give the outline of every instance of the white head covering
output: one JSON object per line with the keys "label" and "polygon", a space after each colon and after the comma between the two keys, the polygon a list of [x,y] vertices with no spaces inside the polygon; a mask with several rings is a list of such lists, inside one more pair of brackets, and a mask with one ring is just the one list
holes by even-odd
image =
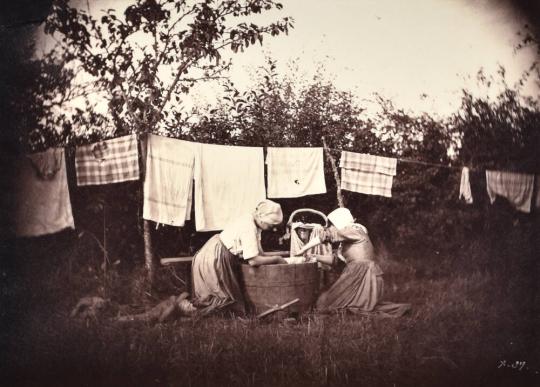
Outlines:
{"label": "white head covering", "polygon": [[345,227],[354,223],[354,219],[350,211],[346,208],[337,208],[329,214],[327,217],[338,230],[345,228]]}
{"label": "white head covering", "polygon": [[280,224],[283,220],[283,215],[281,207],[279,204],[270,200],[264,200],[257,205],[255,212],[255,217],[262,221],[271,225],[276,225]]}

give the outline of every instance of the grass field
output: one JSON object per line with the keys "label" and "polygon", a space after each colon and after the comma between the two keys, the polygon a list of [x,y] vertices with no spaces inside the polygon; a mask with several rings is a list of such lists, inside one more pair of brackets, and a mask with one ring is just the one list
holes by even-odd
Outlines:
{"label": "grass field", "polygon": [[[455,253],[424,252],[381,254],[379,260],[385,272],[385,300],[413,303],[412,314],[398,319],[385,319],[344,314],[331,316],[308,314],[296,322],[272,321],[259,322],[213,317],[197,320],[183,318],[168,323],[153,325],[142,323],[120,325],[107,318],[120,313],[141,310],[174,291],[175,282],[168,273],[161,273],[164,279],[158,292],[148,293],[140,269],[122,273],[110,268],[106,273],[99,269],[100,258],[67,258],[74,250],[56,246],[57,256],[52,258],[44,247],[13,270],[3,271],[1,347],[6,349],[1,368],[3,385],[129,386],[133,385],[194,386],[442,386],[540,386],[540,296],[538,292],[539,269],[531,236],[516,230],[501,238],[479,238]],[[100,321],[72,320],[68,314],[81,296],[99,295],[110,299],[113,306]]]}

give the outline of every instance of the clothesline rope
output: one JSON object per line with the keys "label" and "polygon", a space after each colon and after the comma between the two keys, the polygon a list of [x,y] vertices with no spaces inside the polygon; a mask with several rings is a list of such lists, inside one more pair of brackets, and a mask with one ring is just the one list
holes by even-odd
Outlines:
{"label": "clothesline rope", "polygon": [[[429,166],[441,168],[445,168],[459,171],[466,167],[465,165],[461,165],[457,166],[443,164],[411,159],[407,158],[397,157],[395,158],[400,162]],[[359,153],[357,151],[345,149],[340,149],[328,147],[329,150],[336,152],[346,151]],[[476,168],[468,167],[469,171],[474,172],[482,172],[487,169],[480,169]],[[113,139],[122,136],[126,136],[126,134],[122,134],[121,136],[117,136],[103,140],[96,141],[90,144],[97,143]],[[137,135],[137,139],[141,141],[141,136],[143,136],[147,133],[134,133]],[[65,148],[74,147],[79,147],[74,145],[69,145]],[[178,138],[159,135],[165,137],[175,139],[180,139]],[[195,142],[197,141],[185,140],[189,142]],[[268,146],[260,146],[266,148],[271,148]],[[225,145],[223,144],[214,144],[217,145]],[[237,146],[235,145],[226,145],[229,146]],[[274,148],[281,148],[279,147],[271,147]],[[298,147],[301,148],[307,148],[305,147]],[[133,133],[129,133],[128,135]]]}
{"label": "clothesline rope", "polygon": [[[428,162],[417,160],[410,159],[406,158],[398,158],[400,157],[396,158],[399,162],[401,162],[424,165],[436,167],[460,170],[464,167],[462,166],[453,166],[437,163]],[[337,152],[347,151],[352,152],[356,152],[352,150],[351,150],[332,148],[328,148],[331,150]],[[469,168],[470,172],[471,171],[475,170],[469,167]]]}

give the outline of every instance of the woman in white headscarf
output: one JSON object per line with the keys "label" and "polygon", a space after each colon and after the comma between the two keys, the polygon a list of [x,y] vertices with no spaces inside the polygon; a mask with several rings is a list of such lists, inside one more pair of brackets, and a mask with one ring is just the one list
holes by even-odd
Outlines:
{"label": "woman in white headscarf", "polygon": [[317,311],[328,312],[340,310],[347,310],[357,313],[369,313],[373,312],[394,317],[402,315],[410,309],[410,304],[398,304],[381,301],[383,294],[383,287],[382,270],[374,260],[374,249],[366,227],[356,222],[348,209],[344,208],[338,208],[329,214],[328,218],[333,226],[326,229],[322,238],[317,238],[307,243],[299,252],[299,256],[318,244],[326,242],[340,242],[340,246],[336,255],[311,255],[318,261],[325,264],[335,266],[345,263],[342,274],[330,288],[319,296],[316,305]]}
{"label": "woman in white headscarf", "polygon": [[245,304],[239,280],[239,267],[242,259],[253,266],[281,263],[286,263],[282,257],[263,252],[261,245],[261,232],[280,224],[284,218],[279,204],[269,200],[264,200],[258,204],[254,212],[241,215],[228,224],[221,233],[213,236],[206,243],[194,256],[192,267],[192,281],[194,294],[193,304],[203,315],[227,307],[232,311],[239,314],[245,314]]}

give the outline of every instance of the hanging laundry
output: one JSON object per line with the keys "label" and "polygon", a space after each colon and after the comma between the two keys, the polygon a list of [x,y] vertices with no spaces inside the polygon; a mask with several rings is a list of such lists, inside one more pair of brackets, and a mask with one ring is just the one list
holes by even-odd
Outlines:
{"label": "hanging laundry", "polygon": [[366,154],[362,154],[345,151],[342,151],[340,162],[341,172],[341,189],[371,195],[377,195],[387,197],[391,197],[391,190],[393,182],[393,178],[396,174],[397,164],[397,159]]}
{"label": "hanging laundry", "polygon": [[470,182],[469,168],[467,167],[463,167],[461,175],[460,188],[459,195],[459,199],[464,199],[467,204],[472,204],[473,200]]}
{"label": "hanging laundry", "polygon": [[115,183],[135,180],[139,179],[139,167],[137,138],[135,134],[129,135],[84,146],[77,147],[75,157],[75,163],[78,186],[95,185]]}
{"label": "hanging laundry", "polygon": [[389,175],[359,171],[355,170],[345,169],[341,168],[341,189],[369,195],[375,195],[387,197],[392,197],[391,190],[393,182],[393,176]]}
{"label": "hanging laundry", "polygon": [[195,214],[197,231],[210,231],[221,230],[231,220],[243,213],[251,213],[258,203],[266,198],[266,194],[264,182],[264,162],[263,147],[253,147],[230,146],[207,144],[200,144],[200,158],[196,159],[195,176]]}
{"label": "hanging laundry", "polygon": [[395,176],[397,168],[397,159],[393,158],[363,154],[345,151],[341,152],[340,167],[347,169],[373,173],[378,173],[386,175]]}
{"label": "hanging laundry", "polygon": [[20,157],[16,162],[15,169],[16,176],[15,181],[15,197],[13,220],[15,235],[21,237],[28,237],[44,235],[54,233],[67,228],[74,228],[74,224],[67,180],[64,148],[51,148],[46,151]]}
{"label": "hanging laundry", "polygon": [[149,134],[147,140],[147,151],[146,170],[144,186],[143,218],[148,220],[173,226],[184,226],[186,220],[190,219],[192,196],[194,166],[196,155],[196,143]]}
{"label": "hanging laundry", "polygon": [[324,173],[323,148],[267,148],[266,164],[268,165],[268,198],[289,198],[326,193],[326,187]]}
{"label": "hanging laundry", "polygon": [[486,178],[487,192],[492,204],[498,195],[504,197],[519,211],[529,213],[531,209],[532,196],[533,192],[534,175],[530,174],[486,170]]}

